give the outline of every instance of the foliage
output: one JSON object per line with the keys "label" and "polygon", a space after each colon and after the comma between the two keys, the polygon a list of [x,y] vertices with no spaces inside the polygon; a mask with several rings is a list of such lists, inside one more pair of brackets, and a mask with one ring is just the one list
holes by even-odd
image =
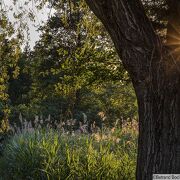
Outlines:
{"label": "foliage", "polygon": [[136,118],[137,120],[137,106],[136,97],[133,90],[132,85],[128,83],[128,84],[121,82],[117,82],[113,84],[110,81],[109,83],[99,84],[91,87],[90,91],[85,91],[82,97],[80,106],[81,110],[85,112],[93,119],[93,114],[100,112],[100,111],[104,113],[105,118],[104,120],[104,124],[108,126],[106,127],[114,126],[116,121],[118,120],[120,125],[122,122],[122,120],[127,119],[131,119]]}
{"label": "foliage", "polygon": [[168,11],[168,1],[166,0],[141,0],[144,6],[145,11],[151,22],[158,35],[164,40],[165,40],[166,32],[168,21],[169,12]]}
{"label": "foliage", "polygon": [[15,135],[6,145],[3,155],[0,161],[1,163],[0,173],[2,178],[9,179],[79,179],[135,179],[136,142],[132,139],[127,140],[121,137],[123,133],[119,132],[114,133],[114,138],[110,138],[111,134],[104,140],[100,134],[97,142],[97,135],[93,137],[74,135],[76,136],[61,135],[55,131],[40,131],[36,131],[32,133],[26,133]]}
{"label": "foliage", "polygon": [[[8,115],[11,109],[10,117],[11,124],[18,121],[20,112],[27,120],[33,120],[35,115],[42,115],[46,117],[50,115],[53,120],[67,120],[73,118],[82,112],[86,113],[90,119],[94,120],[99,112],[103,112],[106,117],[105,125],[113,125],[117,119],[124,119],[136,117],[137,108],[135,95],[127,73],[124,69],[117,55],[109,36],[100,22],[92,13],[87,6],[84,1],[63,1],[55,1],[53,5],[55,12],[44,25],[39,28],[41,35],[40,39],[36,44],[33,51],[26,45],[23,53],[19,53],[16,59],[12,59],[16,68],[16,78],[11,77],[14,71],[10,70],[7,74],[6,85],[4,85],[6,94],[6,100],[1,106],[8,107]],[[22,17],[23,7],[19,11],[20,15],[15,14],[16,18],[21,21]],[[13,36],[17,33],[13,30]]]}
{"label": "foliage", "polygon": [[17,67],[17,62],[19,58],[20,50],[19,41],[20,41],[17,37],[13,37],[15,32],[12,24],[8,19],[6,12],[1,5],[0,12],[0,122],[1,124],[0,131],[4,131],[9,128],[8,127],[8,117],[10,112],[9,107],[8,96],[9,98],[8,91],[8,82],[10,78],[16,78],[18,74],[19,70],[18,65]]}
{"label": "foliage", "polygon": [[[45,91],[55,91],[56,94],[70,97],[74,100],[76,92],[86,86],[89,86],[96,81],[105,81],[108,79],[119,79],[122,77],[119,69],[121,68],[114,50],[109,42],[109,38],[106,33],[100,33],[99,29],[103,29],[102,25],[100,24],[95,17],[91,15],[87,7],[84,7],[84,3],[73,3],[69,5],[65,3],[62,5],[57,7],[57,12],[54,16],[50,18],[45,26],[41,28],[42,33],[41,40],[36,43],[34,54],[34,65],[36,70],[33,74],[35,78],[35,88],[39,87]],[[87,21],[91,18],[91,22]]]}
{"label": "foliage", "polygon": [[[22,53],[20,48],[23,35],[19,34],[20,30],[27,28],[26,23],[22,23],[24,9],[21,7],[19,12],[14,13],[14,17],[20,22],[20,29],[16,31],[15,26],[9,22],[7,15],[5,11],[1,11],[0,24],[0,117],[3,121],[2,130],[7,130],[8,126],[8,119],[10,119],[10,125],[18,133],[7,141],[6,139],[11,131],[6,133],[0,134],[0,151],[4,153],[0,159],[0,176],[4,179],[130,179],[135,179],[135,169],[137,129],[134,131],[133,127],[129,128],[125,127],[122,120],[126,119],[132,123],[132,119],[136,117],[137,105],[135,95],[129,77],[117,55],[110,38],[103,26],[88,8],[84,1],[54,1],[53,7],[55,11],[54,15],[48,19],[47,23],[39,28],[41,35],[40,39],[36,44],[32,51],[27,45]],[[92,125],[94,121],[100,122],[98,126],[102,129],[97,134],[95,129],[91,137],[82,127]],[[122,129],[112,130],[102,128],[102,121],[108,127],[112,127],[120,125]],[[87,116],[87,121],[84,123],[82,119],[82,114]],[[34,20],[34,14],[31,12],[27,15]],[[24,1],[27,6],[31,0]],[[41,8],[44,5],[40,3],[37,8]],[[77,126],[78,130],[72,128],[72,126]],[[64,123],[67,128],[63,131]],[[31,121],[35,116],[35,122]],[[51,130],[52,127],[59,130]],[[71,136],[66,134],[70,132]],[[1,139],[3,143],[1,147]],[[80,134],[86,132],[86,134]]]}
{"label": "foliage", "polygon": [[[39,29],[42,33],[41,38],[36,44],[33,51],[26,57],[27,51],[21,60],[22,63],[19,78],[16,80],[11,81],[11,91],[9,91],[12,104],[12,114],[11,119],[15,120],[20,112],[30,120],[34,114],[42,114],[46,116],[50,114],[55,120],[59,120],[62,116],[67,119],[72,118],[77,111],[82,111],[88,114],[92,117],[100,111],[105,111],[106,114],[110,113],[113,114],[109,119],[114,119],[121,115],[124,118],[135,116],[136,107],[132,106],[132,114],[129,110],[129,108],[119,108],[117,100],[122,97],[118,96],[120,92],[124,87],[124,82],[128,82],[129,78],[117,56],[117,55],[110,39],[106,31],[102,31],[104,28],[94,15],[90,11],[87,7],[84,2],[73,2],[69,3],[65,1],[64,3],[58,3],[53,7],[56,9],[56,13],[48,20],[46,24]],[[130,91],[130,95],[125,97],[120,106],[129,98],[132,100],[132,104],[134,104],[134,91]],[[29,75],[24,73],[25,69],[29,69]],[[17,98],[22,96],[27,98],[22,98],[21,103]],[[30,85],[23,83],[25,82],[24,77],[27,77],[26,81]],[[28,103],[26,103],[28,98],[32,100]],[[16,97],[12,94],[17,91]],[[26,89],[28,91],[20,91],[22,89]],[[31,115],[29,116],[26,112],[30,112]],[[119,89],[116,93],[114,89]],[[109,102],[114,100],[117,102]],[[112,113],[108,111],[115,111]]]}
{"label": "foliage", "polygon": [[8,91],[10,103],[13,106],[21,104],[28,104],[30,101],[28,92],[29,93],[31,86],[32,82],[32,78],[30,72],[30,64],[29,53],[30,53],[28,49],[25,49],[24,52],[19,55],[19,59],[18,60],[17,65],[19,69],[19,73],[17,77],[15,78],[10,77],[9,81],[8,82],[9,84]]}

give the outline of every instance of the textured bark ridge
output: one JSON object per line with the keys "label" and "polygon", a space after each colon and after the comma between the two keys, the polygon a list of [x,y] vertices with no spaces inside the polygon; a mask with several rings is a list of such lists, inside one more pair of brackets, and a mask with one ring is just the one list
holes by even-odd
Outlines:
{"label": "textured bark ridge", "polygon": [[[85,0],[94,13],[102,22],[109,33],[114,43],[118,53],[126,69],[130,74],[134,86],[138,101],[139,109],[139,130],[137,170],[136,180],[151,180],[153,173],[180,173],[180,60],[179,56],[177,42],[175,47],[173,36],[176,36],[180,43],[180,32],[177,32],[178,25],[177,21],[180,20],[178,9],[170,16],[168,34],[168,44],[164,47],[156,35],[151,24],[146,16],[142,5],[139,0]],[[175,2],[179,4],[177,0],[169,0],[170,4]]]}

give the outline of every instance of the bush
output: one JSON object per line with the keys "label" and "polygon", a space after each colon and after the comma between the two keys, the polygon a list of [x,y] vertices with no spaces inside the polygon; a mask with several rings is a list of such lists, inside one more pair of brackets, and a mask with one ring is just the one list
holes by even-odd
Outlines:
{"label": "bush", "polygon": [[102,139],[98,141],[93,138],[86,135],[76,136],[61,135],[56,131],[36,131],[29,133],[28,132],[16,135],[7,143],[0,161],[0,175],[4,180],[13,179],[21,180],[26,179],[48,180],[49,179],[80,179],[84,180],[102,179],[111,180],[115,179],[120,180],[128,180],[135,179],[135,167],[136,151],[134,147],[134,142],[130,151],[124,147],[119,145],[118,142],[111,139]]}

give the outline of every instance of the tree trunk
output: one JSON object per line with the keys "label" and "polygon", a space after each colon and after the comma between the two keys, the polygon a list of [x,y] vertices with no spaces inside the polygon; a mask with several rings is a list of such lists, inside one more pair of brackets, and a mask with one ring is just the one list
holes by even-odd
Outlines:
{"label": "tree trunk", "polygon": [[[164,47],[156,35],[152,26],[149,20],[146,16],[142,5],[139,0],[85,0],[94,13],[102,22],[109,33],[113,41],[119,55],[126,69],[129,73],[133,83],[137,97],[139,109],[139,134],[138,147],[137,170],[136,176],[137,180],[152,180],[152,174],[157,173],[180,173],[180,80],[179,59],[177,53],[170,53],[174,50],[174,46]],[[178,16],[173,16],[171,22],[171,29],[175,23],[174,18]],[[169,37],[174,33],[174,28],[173,30],[168,30]],[[172,40],[168,37],[168,44],[172,44]],[[179,39],[180,41],[180,36],[177,32],[175,36],[179,35]],[[169,0],[175,2],[176,0]]]}

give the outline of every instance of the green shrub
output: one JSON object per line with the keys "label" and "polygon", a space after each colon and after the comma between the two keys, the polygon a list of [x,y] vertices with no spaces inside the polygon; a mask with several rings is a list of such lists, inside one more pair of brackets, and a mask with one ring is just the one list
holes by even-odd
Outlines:
{"label": "green shrub", "polygon": [[98,143],[94,138],[83,135],[81,136],[75,136],[61,135],[57,132],[53,131],[37,131],[33,132],[16,135],[7,143],[2,157],[0,161],[0,175],[4,180],[15,179],[21,180],[28,179],[47,180],[51,179],[55,180],[62,179],[80,179],[84,180],[88,179],[91,180],[95,179],[116,180],[131,180],[135,179],[135,158],[136,160],[134,149],[131,151],[122,146],[118,145],[118,143],[111,140],[105,140],[101,139]]}

